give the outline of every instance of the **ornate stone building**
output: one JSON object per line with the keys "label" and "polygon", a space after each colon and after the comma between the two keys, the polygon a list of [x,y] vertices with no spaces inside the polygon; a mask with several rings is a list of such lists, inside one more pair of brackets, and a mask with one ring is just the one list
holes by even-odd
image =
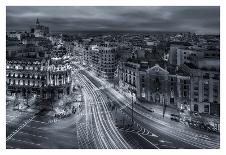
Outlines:
{"label": "ornate stone building", "polygon": [[66,94],[70,94],[71,88],[71,71],[70,66],[66,66],[50,64],[50,61],[45,59],[41,60],[36,60],[36,61],[29,59],[21,59],[19,60],[14,59],[10,60],[7,60],[6,71],[7,94],[11,95],[15,94],[16,95],[18,93],[25,97],[25,96],[33,94],[37,94],[40,98],[44,99],[48,99],[52,98],[56,99],[61,97],[62,95]]}
{"label": "ornate stone building", "polygon": [[36,20],[36,24],[31,30],[31,34],[32,32],[35,36],[36,37],[42,37],[46,36],[49,32],[49,28],[47,26],[41,25],[38,19]]}
{"label": "ornate stone building", "polygon": [[25,98],[34,95],[43,101],[40,103],[46,104],[62,97],[64,95],[71,93],[71,68],[68,61],[63,56],[67,54],[67,50],[62,46],[54,48],[49,39],[44,35],[48,33],[48,29],[40,25],[37,19],[36,28],[32,33],[36,35],[28,34],[31,36],[21,40],[21,42],[17,44],[7,44],[6,51],[6,91],[7,95]]}
{"label": "ornate stone building", "polygon": [[145,62],[131,62],[127,61],[120,64],[119,67],[119,84],[120,88],[129,93],[131,89],[135,92],[137,100],[145,101],[151,103],[163,105],[166,104],[175,107],[179,109],[190,109],[190,98],[189,94],[190,82],[190,77],[186,75],[186,73],[178,69],[174,68],[174,70],[167,68],[163,68],[158,64],[151,65],[151,63]]}

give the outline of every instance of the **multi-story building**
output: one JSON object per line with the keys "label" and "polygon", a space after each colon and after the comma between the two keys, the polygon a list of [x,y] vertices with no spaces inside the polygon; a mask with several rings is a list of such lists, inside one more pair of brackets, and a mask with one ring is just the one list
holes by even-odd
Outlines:
{"label": "multi-story building", "polygon": [[204,55],[204,50],[202,49],[196,49],[191,46],[184,45],[185,43],[178,43],[174,44],[171,44],[169,52],[169,58],[168,60],[171,65],[179,66],[185,63],[193,63],[200,58],[202,58]]}
{"label": "multi-story building", "polygon": [[[17,97],[27,98],[32,95],[36,95],[39,99],[47,101],[52,101],[55,99],[59,98],[65,94],[70,94],[71,90],[71,68],[64,56],[68,53],[65,48],[60,48],[62,47],[52,49],[52,45],[53,46],[49,40],[39,36],[38,44],[34,39],[35,37],[30,34],[26,38],[26,43],[22,41],[16,44],[7,44],[6,51],[6,85],[7,95],[12,95]],[[44,104],[49,102],[41,102]]]}
{"label": "multi-story building", "polygon": [[82,64],[85,65],[90,66],[91,62],[91,49],[93,48],[87,48],[89,47],[85,48],[84,49],[82,55]]}
{"label": "multi-story building", "polygon": [[136,98],[139,100],[148,102],[162,105],[165,104],[176,107],[181,109],[185,109],[190,110],[190,98],[189,94],[190,90],[190,77],[183,71],[179,69],[173,68],[169,69],[164,67],[164,63],[154,64],[150,62],[140,61],[136,61],[132,60],[134,61],[129,61],[120,63],[119,68],[119,85],[122,90],[129,93],[132,89],[136,94]]}
{"label": "multi-story building", "polygon": [[[26,58],[26,59],[21,58],[19,59],[11,59],[7,60],[6,71],[6,75],[7,93],[11,95],[16,94],[22,94],[22,96],[26,97],[26,95],[36,94],[38,95],[43,99],[47,99],[51,97],[56,98],[58,98],[64,94],[70,94],[70,86],[71,82],[70,71],[70,67],[68,66],[64,66],[60,65],[56,66],[53,63],[51,66],[49,60],[42,59],[30,59]],[[50,96],[53,95],[55,96]]]}
{"label": "multi-story building", "polygon": [[16,38],[17,40],[21,40],[26,34],[23,32],[19,32],[14,31],[10,32],[7,32],[7,37],[12,38]]}
{"label": "multi-story building", "polygon": [[97,75],[107,79],[113,79],[117,68],[117,49],[115,45],[111,43],[107,42],[105,42],[100,44],[92,46],[91,49],[90,53],[91,59],[91,67]]}
{"label": "multi-story building", "polygon": [[39,20],[37,18],[36,23],[36,25],[31,29],[31,33],[35,35],[35,37],[42,37],[46,36],[49,32],[49,28],[45,26],[40,24]]}
{"label": "multi-story building", "polygon": [[58,58],[62,58],[63,56],[67,54],[67,50],[65,46],[64,48],[64,45],[56,45],[58,46],[54,46],[52,50],[52,54],[51,52],[52,56],[53,57]]}
{"label": "multi-story building", "polygon": [[188,72],[190,72],[191,80],[191,105],[192,111],[203,113],[218,115],[220,114],[220,63],[219,59],[217,59],[203,58],[198,61],[198,65],[196,66],[192,64],[186,64],[185,67]]}

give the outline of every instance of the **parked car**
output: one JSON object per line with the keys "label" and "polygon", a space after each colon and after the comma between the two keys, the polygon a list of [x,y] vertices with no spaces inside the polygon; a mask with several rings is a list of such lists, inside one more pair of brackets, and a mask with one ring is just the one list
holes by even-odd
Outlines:
{"label": "parked car", "polygon": [[175,114],[171,114],[171,115],[170,119],[177,122],[180,122],[180,116]]}
{"label": "parked car", "polygon": [[155,111],[152,109],[148,109],[149,112],[153,113]]}

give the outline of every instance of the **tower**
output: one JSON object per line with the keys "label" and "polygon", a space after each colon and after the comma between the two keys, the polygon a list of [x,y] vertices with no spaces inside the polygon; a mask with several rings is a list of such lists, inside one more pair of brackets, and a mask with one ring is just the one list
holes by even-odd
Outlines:
{"label": "tower", "polygon": [[37,17],[36,24],[36,25],[40,25],[38,18]]}

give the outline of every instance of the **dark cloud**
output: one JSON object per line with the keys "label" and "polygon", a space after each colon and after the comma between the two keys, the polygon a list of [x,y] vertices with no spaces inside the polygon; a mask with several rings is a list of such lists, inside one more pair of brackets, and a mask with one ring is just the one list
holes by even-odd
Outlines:
{"label": "dark cloud", "polygon": [[106,7],[108,6],[100,7],[72,7],[64,6],[58,7],[52,6],[8,6],[6,10],[7,10],[7,23],[7,30],[21,29],[19,30],[27,29],[35,23],[36,18],[39,18],[42,23],[49,26],[52,31],[60,31],[69,30],[80,31],[78,30],[87,31],[91,30],[128,31],[188,31],[200,33],[219,33],[220,29],[220,6],[210,6],[212,7],[204,6],[166,6],[160,7],[156,6],[144,7]]}

